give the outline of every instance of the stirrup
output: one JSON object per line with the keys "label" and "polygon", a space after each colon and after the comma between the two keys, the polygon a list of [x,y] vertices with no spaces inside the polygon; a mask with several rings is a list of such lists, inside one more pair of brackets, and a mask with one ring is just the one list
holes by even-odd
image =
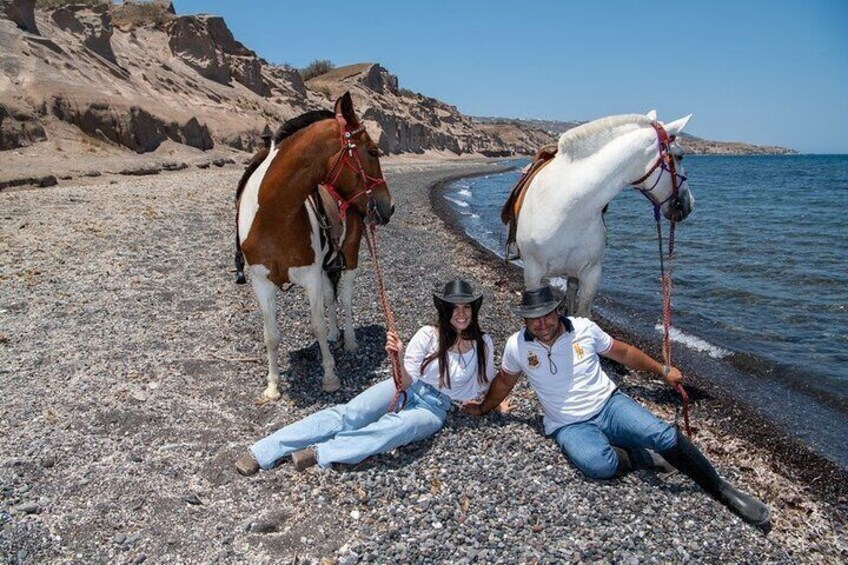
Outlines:
{"label": "stirrup", "polygon": [[512,242],[508,243],[504,251],[504,257],[505,261],[509,261],[516,260],[520,258],[520,252],[515,241]]}
{"label": "stirrup", "polygon": [[347,267],[345,258],[343,253],[340,252],[327,259],[324,264],[324,270],[328,273],[332,274],[344,271]]}

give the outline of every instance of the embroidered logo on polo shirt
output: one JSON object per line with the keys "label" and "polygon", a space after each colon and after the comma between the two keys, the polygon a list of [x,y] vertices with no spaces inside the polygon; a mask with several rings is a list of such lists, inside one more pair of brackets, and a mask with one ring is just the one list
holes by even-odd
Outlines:
{"label": "embroidered logo on polo shirt", "polygon": [[573,343],[573,348],[578,358],[578,359],[582,359],[585,355],[585,352],[581,345],[577,343]]}
{"label": "embroidered logo on polo shirt", "polygon": [[530,368],[536,368],[539,364],[539,360],[535,352],[529,352],[529,353],[527,361]]}

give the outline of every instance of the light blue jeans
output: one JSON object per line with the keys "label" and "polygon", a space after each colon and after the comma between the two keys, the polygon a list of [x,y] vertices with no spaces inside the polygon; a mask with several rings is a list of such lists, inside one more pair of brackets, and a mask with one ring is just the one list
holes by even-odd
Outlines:
{"label": "light blue jeans", "polygon": [[638,449],[650,449],[660,453],[675,446],[676,442],[676,429],[655,416],[624,393],[617,391],[611,395],[598,414],[586,421],[567,425],[560,428],[552,434],[561,448],[574,465],[589,477],[599,479],[611,478],[616,475],[619,458],[611,446],[636,449],[633,455],[640,457],[651,457],[643,452],[639,453]]}
{"label": "light blue jeans", "polygon": [[318,464],[325,469],[333,463],[355,464],[374,454],[387,452],[400,446],[429,437],[442,428],[451,404],[449,397],[421,381],[416,381],[407,389],[408,397],[407,405],[399,412],[388,413],[388,409],[394,396],[395,388],[391,378],[371,386],[347,403],[326,408],[281,429],[254,444],[250,450],[262,468],[266,470],[273,468],[280,459],[296,451],[312,446],[316,447]]}

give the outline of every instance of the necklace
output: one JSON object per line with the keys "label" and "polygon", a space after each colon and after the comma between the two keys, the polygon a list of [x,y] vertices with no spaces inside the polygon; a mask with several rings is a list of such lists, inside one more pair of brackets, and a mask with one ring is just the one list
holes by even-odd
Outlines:
{"label": "necklace", "polygon": [[460,364],[463,369],[467,368],[473,359],[474,351],[473,347],[469,348],[469,350],[464,353],[471,352],[471,354],[467,360],[466,359],[462,350],[463,341],[460,337],[456,344],[456,352],[459,357]]}
{"label": "necklace", "polygon": [[551,343],[550,347],[538,340],[537,339],[537,343],[545,350],[549,364],[549,369],[552,375],[558,373],[558,368],[552,358],[552,347],[556,342],[558,338],[562,335],[563,331],[561,323],[556,334],[556,335]]}
{"label": "necklace", "polygon": [[549,369],[551,374],[555,374],[558,372],[558,368],[552,358],[552,346],[548,347],[542,343],[538,342],[540,346],[544,349],[547,355],[547,359],[549,363]]}

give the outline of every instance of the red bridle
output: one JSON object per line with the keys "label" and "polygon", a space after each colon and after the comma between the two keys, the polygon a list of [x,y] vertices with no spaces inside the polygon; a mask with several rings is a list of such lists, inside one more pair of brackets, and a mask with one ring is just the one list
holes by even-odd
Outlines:
{"label": "red bridle", "polygon": [[[355,151],[356,145],[353,141],[353,137],[364,131],[364,125],[354,130],[349,130],[345,119],[341,114],[337,114],[336,119],[340,128],[341,149],[338,157],[328,173],[327,178],[323,184],[332,197],[337,200],[342,218],[344,221],[349,206],[360,197],[365,196],[370,198],[374,188],[385,183],[385,179],[368,176],[365,171],[359,153]],[[338,192],[335,185],[345,166],[351,168],[359,177],[364,189],[345,200]]]}
{"label": "red bridle", "polygon": [[[657,135],[658,149],[659,154],[657,159],[647,173],[634,182],[629,183],[648,198],[654,205],[657,210],[668,201],[678,196],[681,183],[687,180],[687,177],[678,174],[676,170],[676,165],[674,156],[671,152],[671,143],[675,140],[674,136],[669,136],[661,124],[655,120],[650,123],[655,130]],[[662,177],[664,172],[668,172],[671,176],[672,184],[672,192],[666,199],[659,202],[652,192],[657,186]],[[653,185],[649,188],[639,188],[638,185],[648,179],[658,167],[662,169]]]}

